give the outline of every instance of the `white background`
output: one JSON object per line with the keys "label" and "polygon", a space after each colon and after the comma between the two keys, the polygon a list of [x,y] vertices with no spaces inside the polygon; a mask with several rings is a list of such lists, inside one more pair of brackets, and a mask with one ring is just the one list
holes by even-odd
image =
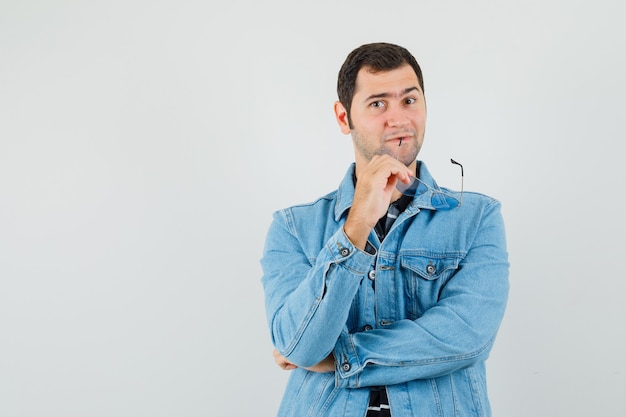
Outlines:
{"label": "white background", "polygon": [[624,169],[623,150],[626,85],[624,10],[621,0],[577,1],[277,1],[212,2],[184,0],[34,1],[0,0],[0,417],[138,416],[274,416],[288,374],[274,366],[264,310],[259,257],[273,210],[312,199],[336,187],[353,157],[350,138],[341,134],[332,115],[337,72],[347,53],[364,42],[389,41],[408,47],[423,67],[429,120],[421,157],[441,184],[458,188],[458,170],[448,163],[451,156],[465,165],[465,189],[483,192],[502,200],[511,261],[511,300],[488,366],[490,396],[497,417],[626,416],[626,377]]}

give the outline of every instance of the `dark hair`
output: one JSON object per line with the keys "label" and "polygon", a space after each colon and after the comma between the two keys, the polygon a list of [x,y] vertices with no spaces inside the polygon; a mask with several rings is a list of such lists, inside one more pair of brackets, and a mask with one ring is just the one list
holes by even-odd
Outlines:
{"label": "dark hair", "polygon": [[406,49],[398,45],[387,43],[372,43],[365,44],[353,50],[346,58],[338,74],[337,89],[338,98],[347,111],[348,121],[351,127],[350,110],[355,90],[357,75],[361,68],[366,67],[375,72],[393,70],[407,64],[411,66],[416,73],[420,87],[424,93],[423,79],[421,69],[413,55]]}

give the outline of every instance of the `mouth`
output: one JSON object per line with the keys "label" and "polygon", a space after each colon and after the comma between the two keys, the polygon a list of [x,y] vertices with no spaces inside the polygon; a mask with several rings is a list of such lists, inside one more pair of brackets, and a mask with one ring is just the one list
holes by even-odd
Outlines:
{"label": "mouth", "polygon": [[403,142],[410,140],[412,138],[409,136],[398,136],[396,137],[392,137],[385,140],[386,143],[390,143],[399,146],[401,146]]}
{"label": "mouth", "polygon": [[383,136],[383,141],[387,143],[391,143],[400,147],[403,142],[407,142],[413,139],[415,136],[414,132],[407,130],[402,131],[397,131]]}

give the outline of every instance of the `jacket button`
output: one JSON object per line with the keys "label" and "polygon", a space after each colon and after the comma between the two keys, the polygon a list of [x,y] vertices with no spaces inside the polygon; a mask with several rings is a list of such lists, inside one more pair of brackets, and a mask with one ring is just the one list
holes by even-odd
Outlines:
{"label": "jacket button", "polygon": [[375,280],[376,276],[376,271],[374,270],[372,270],[368,272],[368,278],[371,280]]}
{"label": "jacket button", "polygon": [[435,274],[436,270],[436,267],[432,264],[428,264],[426,268],[426,272],[430,275],[431,275]]}
{"label": "jacket button", "polygon": [[341,248],[340,251],[341,256],[345,257],[349,255],[350,254],[350,250],[349,249],[344,247],[345,248]]}
{"label": "jacket button", "polygon": [[347,362],[346,362],[341,365],[342,369],[344,372],[348,372],[351,368],[351,365]]}
{"label": "jacket button", "polygon": [[364,327],[364,331],[369,331],[373,329],[373,327],[372,326],[368,324],[369,325],[365,325]]}

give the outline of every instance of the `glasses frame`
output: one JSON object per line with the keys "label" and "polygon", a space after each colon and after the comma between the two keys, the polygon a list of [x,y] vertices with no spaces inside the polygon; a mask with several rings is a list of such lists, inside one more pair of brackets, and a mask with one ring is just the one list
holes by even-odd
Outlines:
{"label": "glasses frame", "polygon": [[461,186],[459,202],[459,206],[463,205],[462,204],[463,193],[464,187],[464,172],[463,165],[460,163],[451,158],[450,157],[450,161],[451,163],[459,166],[461,170]]}
{"label": "glasses frame", "polygon": [[[437,204],[432,201],[435,195],[440,194],[444,196],[444,201],[446,196],[447,197],[457,201],[459,203],[450,209],[462,206],[463,193],[464,189],[464,172],[463,165],[451,158],[450,163],[457,165],[461,168],[461,187],[459,199],[457,197],[445,192],[438,187],[436,188],[428,184],[416,176],[412,178],[419,183],[416,187],[414,182],[408,187],[403,184],[397,184],[397,187],[403,194],[411,196],[420,195],[427,191],[426,190],[420,193],[418,192],[419,188],[419,184],[423,185],[428,190],[434,193],[431,197],[431,202],[435,208],[441,209],[445,209],[444,204]],[[409,193],[406,191],[411,189],[413,189],[414,193]]]}

